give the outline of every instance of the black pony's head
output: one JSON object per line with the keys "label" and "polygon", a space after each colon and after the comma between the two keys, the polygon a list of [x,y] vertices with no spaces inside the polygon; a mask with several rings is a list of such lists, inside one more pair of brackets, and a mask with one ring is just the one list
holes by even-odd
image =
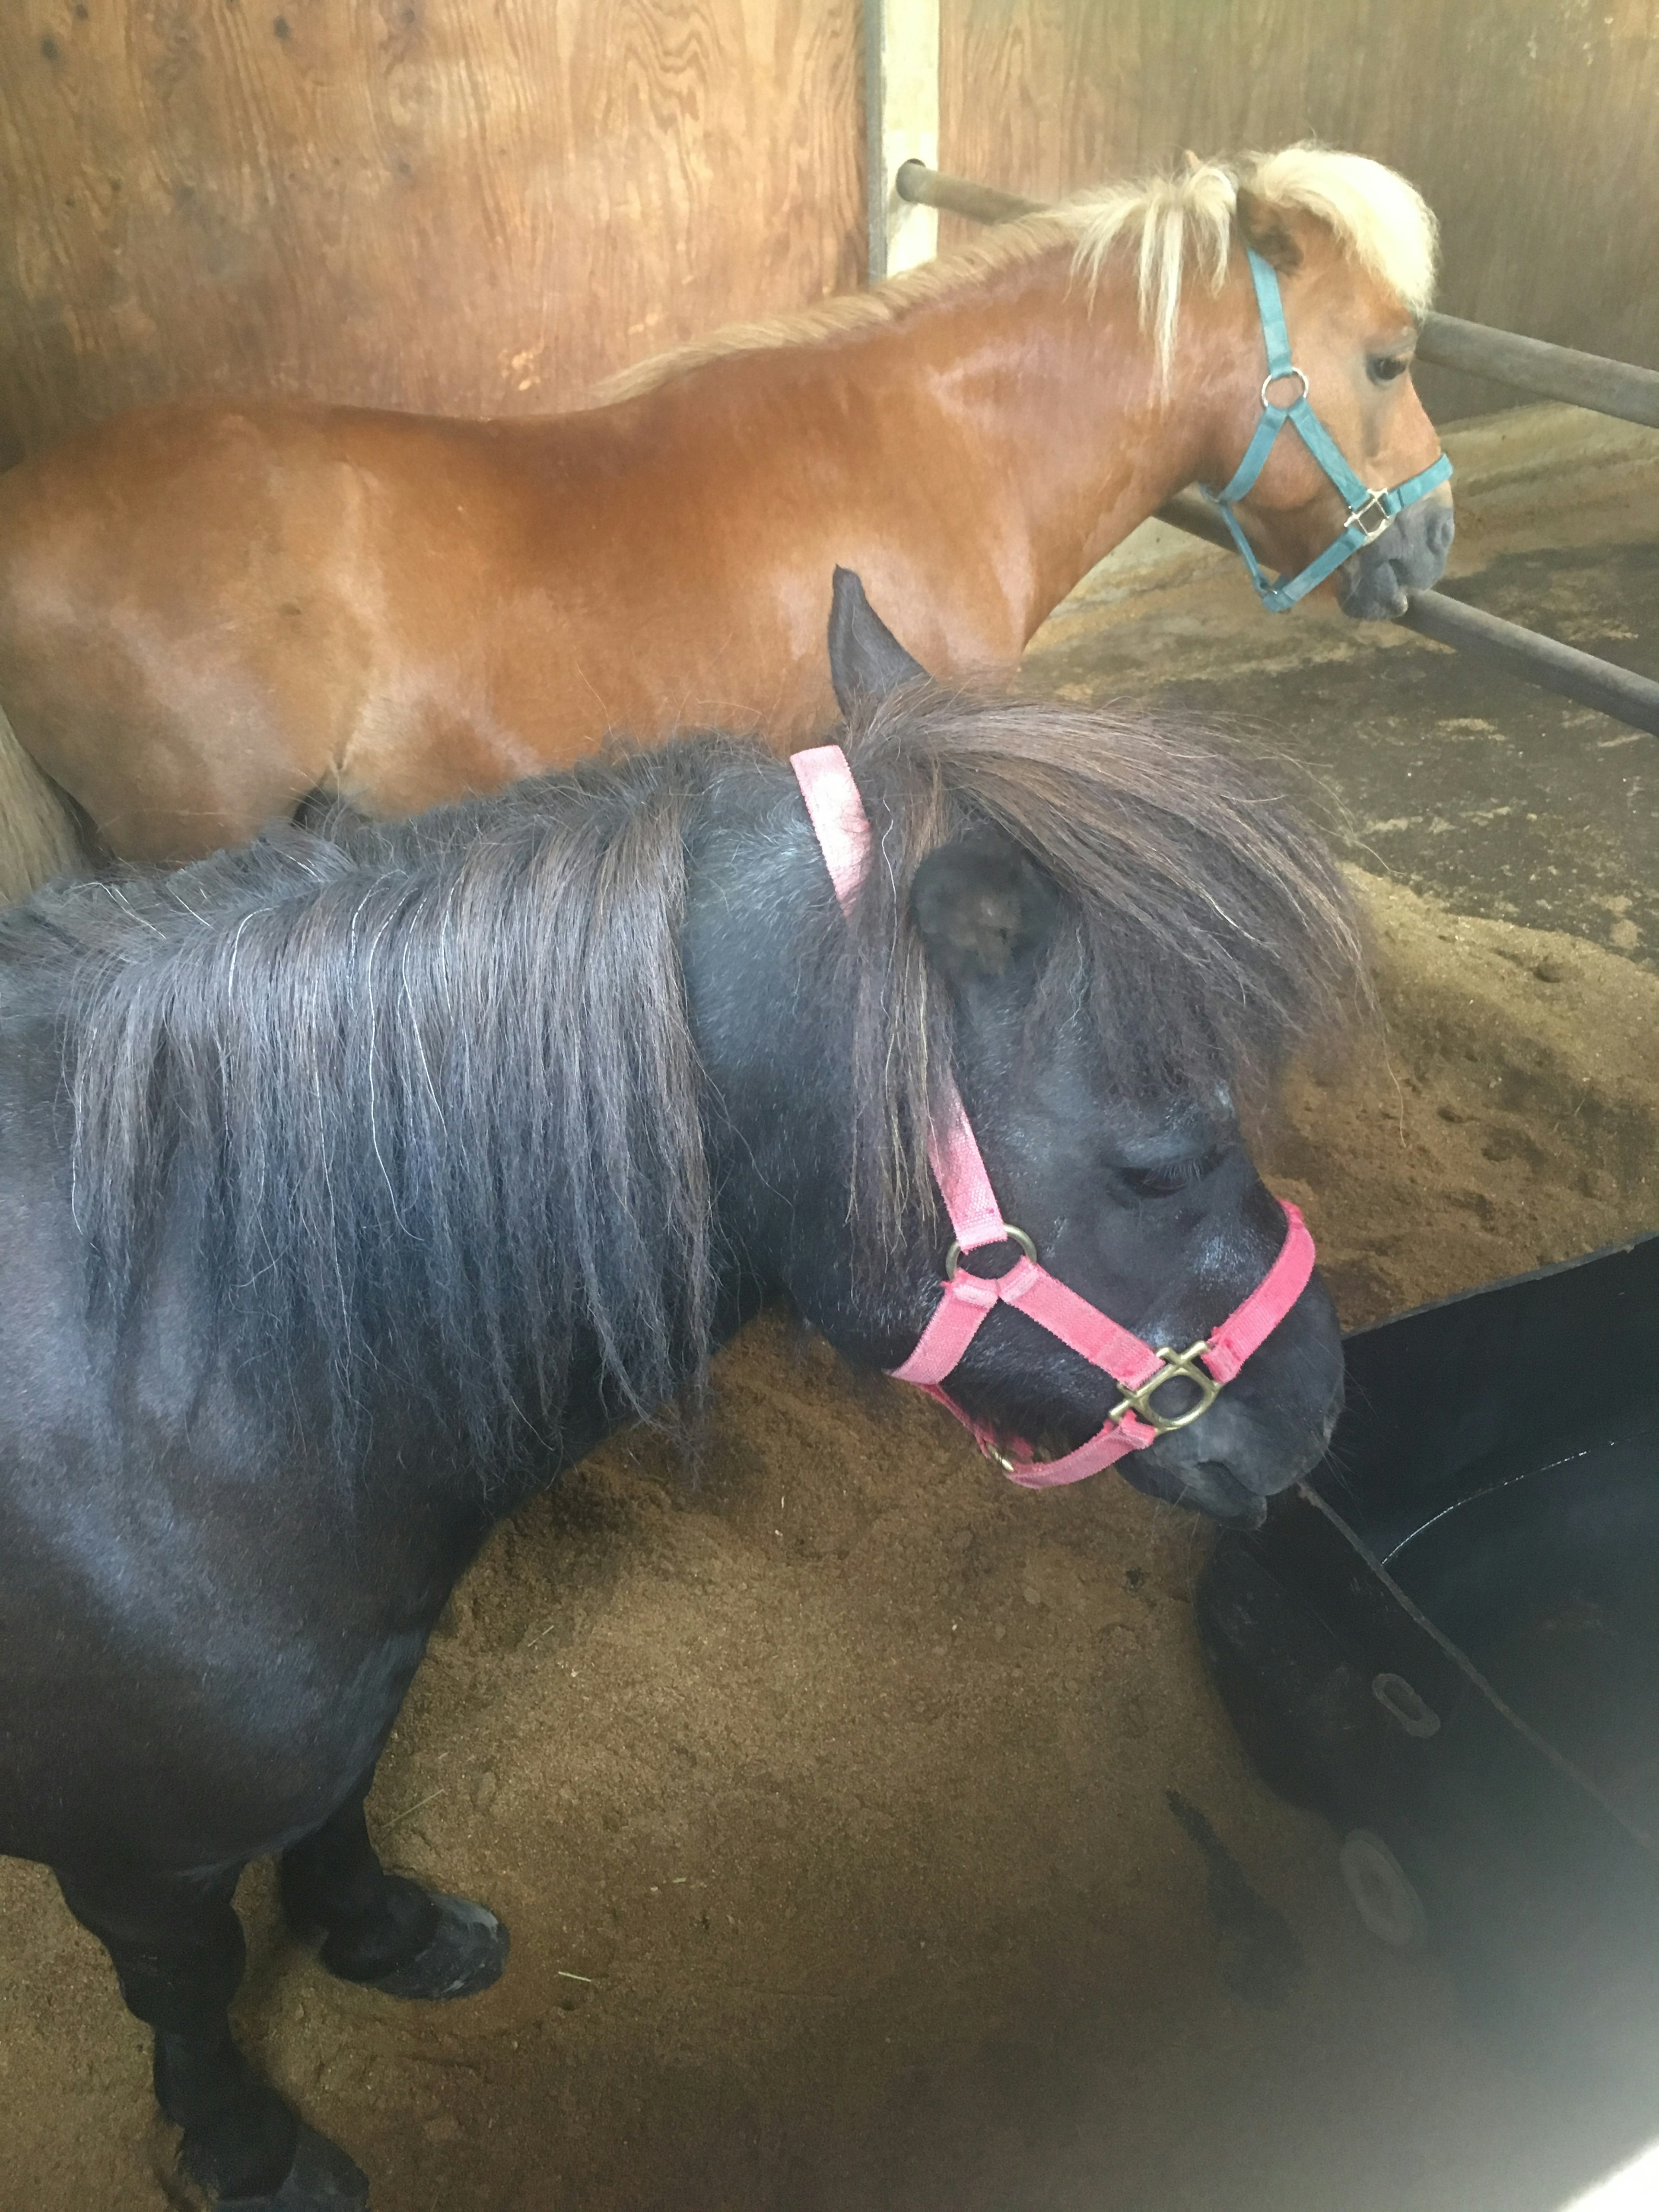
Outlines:
{"label": "black pony's head", "polygon": [[[1265,1276],[1285,1239],[1286,1219],[1253,1167],[1240,1125],[1269,1095],[1290,1054],[1328,1024],[1360,975],[1358,935],[1342,882],[1318,841],[1254,774],[1170,719],[945,695],[872,648],[848,677],[844,640],[867,629],[843,585],[838,675],[854,716],[846,746],[872,820],[878,852],[848,924],[838,921],[852,999],[854,1235],[860,1249],[844,1305],[812,1314],[851,1356],[892,1367],[909,1353],[934,1303],[948,1228],[939,1214],[923,1148],[945,1070],[954,1073],[1006,1219],[1027,1232],[1048,1272],[1152,1346],[1184,1348],[1219,1325]],[[1288,1316],[1206,1413],[1119,1465],[1136,1487],[1236,1522],[1258,1521],[1265,1498],[1302,1475],[1321,1455],[1340,1407],[1341,1358],[1334,1311],[1316,1274]],[[965,1411],[1006,1433],[1069,1449],[1097,1431],[1121,1393],[1114,1382],[1018,1313],[997,1309],[949,1384]],[[1008,1245],[987,1248],[963,1264],[994,1276],[1017,1256]],[[1158,1398],[1168,1414],[1194,1386],[1176,1381]],[[823,1285],[793,1285],[810,1312]]]}

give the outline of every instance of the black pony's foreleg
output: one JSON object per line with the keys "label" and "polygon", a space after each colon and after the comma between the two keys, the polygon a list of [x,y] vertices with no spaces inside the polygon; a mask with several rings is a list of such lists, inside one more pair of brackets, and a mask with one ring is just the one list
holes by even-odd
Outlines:
{"label": "black pony's foreleg", "polygon": [[435,2000],[471,1996],[493,1983],[503,1969],[507,1950],[507,1931],[488,1909],[468,1900],[428,1891],[412,1880],[385,1871],[368,1837],[363,1808],[370,1777],[367,1778],[324,1826],[283,1855],[280,1881],[283,1909],[290,1928],[303,1939],[318,1942],[320,1962],[337,1976],[398,1996]]}
{"label": "black pony's foreleg", "polygon": [[183,2130],[179,2165],[216,2203],[304,2212],[310,2207],[351,2208],[367,2204],[367,2181],[347,2156],[301,2122],[280,2096],[255,2073],[233,2040],[227,2013],[246,1963],[242,1931],[232,1903],[239,1869],[201,1879],[130,1874],[86,1875],[58,1869],[58,1879],[70,1911],[110,1952],[127,2007],[155,2031],[155,2092],[164,2115]]}

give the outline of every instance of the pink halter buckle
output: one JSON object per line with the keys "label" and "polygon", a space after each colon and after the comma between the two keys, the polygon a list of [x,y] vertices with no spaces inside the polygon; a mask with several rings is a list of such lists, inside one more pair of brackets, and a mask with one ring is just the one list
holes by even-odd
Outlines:
{"label": "pink halter buckle", "polygon": [[[1220,1327],[1182,1352],[1150,1346],[1047,1272],[1025,1232],[1005,1222],[959,1095],[950,1081],[942,1122],[929,1133],[929,1159],[955,1232],[938,1303],[912,1354],[891,1374],[925,1390],[968,1428],[983,1453],[1022,1487],[1042,1488],[1078,1481],[1199,1418],[1297,1302],[1313,1272],[1315,1246],[1298,1208],[1280,1200],[1289,1225],[1285,1241],[1267,1274]],[[1022,1443],[1011,1457],[986,1425],[974,1420],[940,1386],[963,1359],[983,1322],[1000,1302],[1021,1311],[1119,1384],[1123,1394],[1095,1437],[1062,1458],[1036,1463]],[[830,744],[796,753],[791,761],[842,908],[849,912],[866,866],[872,835],[860,796],[842,748]],[[1018,1245],[1021,1255],[1003,1276],[988,1279],[960,1269],[962,1254],[1005,1241]],[[1178,1378],[1197,1386],[1199,1400],[1178,1416],[1159,1415],[1157,1393]]]}

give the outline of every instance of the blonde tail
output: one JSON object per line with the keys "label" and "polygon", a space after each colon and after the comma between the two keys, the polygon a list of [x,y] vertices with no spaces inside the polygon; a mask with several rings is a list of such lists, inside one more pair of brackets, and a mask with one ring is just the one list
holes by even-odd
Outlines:
{"label": "blonde tail", "polygon": [[0,711],[0,905],[13,903],[55,875],[85,866],[86,857],[68,801],[23,749],[3,711]]}

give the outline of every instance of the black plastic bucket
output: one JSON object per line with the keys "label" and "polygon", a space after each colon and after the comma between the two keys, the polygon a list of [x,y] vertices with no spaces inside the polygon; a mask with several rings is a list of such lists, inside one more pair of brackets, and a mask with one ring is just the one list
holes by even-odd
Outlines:
{"label": "black plastic bucket", "polygon": [[1659,2081],[1659,1237],[1405,1314],[1347,1339],[1347,1406],[1325,1462],[1258,1533],[1219,1537],[1200,1587],[1198,1617],[1209,1665],[1235,1722],[1265,1778],[1288,1796],[1323,1811],[1344,1834],[1343,1869],[1363,1916],[1386,1941],[1433,1942],[1449,1960],[1470,2003],[1511,2045],[1559,2056],[1564,2039],[1585,2044],[1595,2064]]}

